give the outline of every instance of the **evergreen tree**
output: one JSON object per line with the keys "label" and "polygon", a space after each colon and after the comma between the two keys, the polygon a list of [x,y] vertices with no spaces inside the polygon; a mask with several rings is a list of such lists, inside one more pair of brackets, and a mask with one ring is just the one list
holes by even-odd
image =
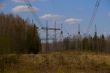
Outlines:
{"label": "evergreen tree", "polygon": [[[14,16],[11,14],[2,14],[4,13],[0,14],[0,54],[16,53],[31,53],[29,52],[33,53],[37,53],[39,52],[41,48],[41,44],[38,32],[36,26],[24,20],[20,17],[18,16]],[[30,50],[31,49],[33,50]]]}

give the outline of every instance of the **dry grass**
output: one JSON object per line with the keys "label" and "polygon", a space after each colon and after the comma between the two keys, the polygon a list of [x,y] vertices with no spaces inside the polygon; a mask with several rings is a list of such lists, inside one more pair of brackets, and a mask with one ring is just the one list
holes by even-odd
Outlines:
{"label": "dry grass", "polygon": [[108,54],[99,54],[88,52],[75,52],[69,51],[67,52],[55,52],[46,54],[42,54],[34,55],[33,54],[29,55],[28,54],[20,55],[18,59],[17,57],[17,60],[14,60],[18,62],[13,63],[13,59],[12,58],[12,62],[7,62],[12,64],[6,64],[4,68],[4,72],[3,70],[2,73],[110,73],[110,55]]}

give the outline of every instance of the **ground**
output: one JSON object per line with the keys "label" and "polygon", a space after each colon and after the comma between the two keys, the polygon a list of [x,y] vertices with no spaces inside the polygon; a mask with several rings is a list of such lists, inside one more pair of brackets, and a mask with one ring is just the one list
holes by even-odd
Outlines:
{"label": "ground", "polygon": [[64,51],[62,52],[58,52],[44,53],[35,55],[33,54],[27,54],[19,55],[19,56],[12,54],[14,55],[8,55],[8,59],[10,60],[6,61],[5,62],[5,66],[3,68],[2,73],[110,73],[110,54],[102,53],[85,52],[69,51]]}

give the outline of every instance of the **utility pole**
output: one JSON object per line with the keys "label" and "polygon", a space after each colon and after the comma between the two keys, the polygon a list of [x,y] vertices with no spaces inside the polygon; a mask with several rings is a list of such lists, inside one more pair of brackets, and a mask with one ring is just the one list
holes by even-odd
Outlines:
{"label": "utility pole", "polygon": [[61,34],[60,32],[61,36],[60,37],[61,41],[63,41],[63,24],[61,24]]}
{"label": "utility pole", "polygon": [[78,24],[78,34],[80,37],[80,24]]}
{"label": "utility pole", "polygon": [[47,52],[49,48],[48,39],[48,23],[47,21],[46,28],[46,50]]}
{"label": "utility pole", "polygon": [[57,49],[57,38],[56,27],[56,22],[55,20],[54,29],[55,36],[54,41],[55,46]]}
{"label": "utility pole", "polygon": [[61,28],[60,39],[61,43],[60,41],[61,45],[61,50],[63,50],[64,49],[63,44],[63,24],[61,24]]}
{"label": "utility pole", "polygon": [[81,37],[80,28],[80,24],[78,24],[78,49],[81,50],[82,46],[81,41]]}
{"label": "utility pole", "polygon": [[95,33],[97,37],[97,27],[95,23]]}
{"label": "utility pole", "polygon": [[49,31],[48,26],[48,22],[47,20],[46,27],[44,27],[40,28],[46,31],[46,52],[47,52],[49,48],[48,39],[48,29]]}
{"label": "utility pole", "polygon": [[57,49],[57,31],[61,30],[61,29],[56,27],[56,22],[55,20],[53,31],[54,29],[54,48]]}
{"label": "utility pole", "polygon": [[[56,37],[57,33],[56,35],[58,29],[59,31],[60,29],[61,28],[56,28],[56,21],[55,24],[55,28],[50,28],[48,27],[48,23],[47,21],[46,27],[42,27],[41,29],[46,31],[46,51],[50,50],[49,49],[49,40],[48,42],[49,38],[48,35],[49,37],[49,33],[48,33],[50,29],[50,31],[54,31],[55,32],[55,36],[54,40],[56,43]],[[55,46],[56,48],[56,44],[55,42]]]}

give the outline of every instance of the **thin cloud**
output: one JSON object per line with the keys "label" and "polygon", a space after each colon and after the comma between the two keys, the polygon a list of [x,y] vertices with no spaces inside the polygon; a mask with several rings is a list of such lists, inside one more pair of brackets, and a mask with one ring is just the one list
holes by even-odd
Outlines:
{"label": "thin cloud", "polygon": [[39,17],[40,19],[45,20],[59,20],[63,18],[63,16],[54,14],[46,14],[44,15]]}
{"label": "thin cloud", "polygon": [[108,16],[110,16],[110,12],[108,12]]}
{"label": "thin cloud", "polygon": [[33,7],[23,6],[17,6],[13,8],[12,11],[12,12],[16,13],[21,12],[30,12],[30,11],[34,12],[38,12],[38,8],[35,7],[31,8]]}
{"label": "thin cloud", "polygon": [[0,8],[3,8],[5,5],[1,3],[0,4]]}
{"label": "thin cloud", "polygon": [[11,0],[18,3],[23,3],[27,1],[33,2],[37,1],[42,2],[49,1],[47,0]]}
{"label": "thin cloud", "polygon": [[23,3],[21,2],[25,3],[23,2],[28,1],[32,2],[36,0],[13,0],[11,1]]}
{"label": "thin cloud", "polygon": [[38,0],[36,1],[45,2],[49,0],[47,0]]}
{"label": "thin cloud", "polygon": [[64,23],[67,24],[77,24],[81,22],[81,19],[69,18],[65,20]]}

